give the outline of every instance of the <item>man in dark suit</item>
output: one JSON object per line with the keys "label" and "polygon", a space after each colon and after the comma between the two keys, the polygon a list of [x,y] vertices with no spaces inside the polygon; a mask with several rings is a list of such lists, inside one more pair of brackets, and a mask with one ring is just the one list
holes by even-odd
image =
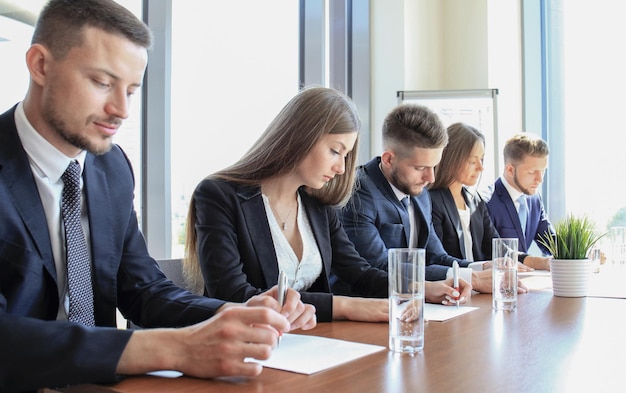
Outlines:
{"label": "man in dark suit", "polygon": [[[404,104],[397,107],[388,114],[383,125],[383,153],[358,169],[357,189],[341,213],[342,223],[349,237],[361,255],[372,265],[387,271],[387,249],[392,248],[411,247],[426,248],[426,280],[438,280],[450,277],[453,261],[458,260],[461,267],[469,267],[470,262],[451,257],[445,251],[433,228],[431,200],[425,186],[434,181],[434,168],[439,162],[448,140],[446,130],[437,115],[423,105]],[[491,271],[482,271],[482,263],[475,262],[470,268],[461,269],[463,278],[470,282],[476,291],[491,293]],[[333,278],[333,292],[347,292],[346,284],[337,278]]]}
{"label": "man in dark suit", "polygon": [[[192,294],[169,282],[149,255],[138,226],[133,205],[134,179],[128,158],[111,140],[128,112],[130,95],[141,86],[152,35],[146,26],[127,10],[111,0],[51,0],[41,13],[26,60],[32,81],[24,100],[0,116],[0,293],[0,391],[9,392],[80,383],[115,381],[118,376],[171,368],[196,377],[231,375],[253,376],[261,372],[260,364],[243,362],[247,356],[266,360],[277,341],[279,331],[315,326],[314,308],[300,303],[298,292],[290,291],[284,308],[279,307],[276,287],[241,306]],[[75,221],[65,220],[68,209],[66,167],[76,167]],[[174,329],[117,330],[116,307],[126,318],[143,327],[185,327]],[[85,270],[77,273],[69,264],[77,264]],[[74,312],[82,309],[81,319]]]}
{"label": "man in dark suit", "polygon": [[[545,211],[541,196],[538,192],[543,180],[548,161],[549,148],[545,141],[528,133],[522,133],[513,136],[506,142],[503,153],[505,166],[503,174],[489,188],[484,195],[491,218],[500,236],[504,238],[519,238],[520,261],[530,267],[537,269],[549,269],[548,256],[536,256],[527,255],[534,242],[545,255],[549,255],[548,250],[537,241],[543,236],[554,236],[554,230]],[[522,226],[522,220],[527,221]]]}

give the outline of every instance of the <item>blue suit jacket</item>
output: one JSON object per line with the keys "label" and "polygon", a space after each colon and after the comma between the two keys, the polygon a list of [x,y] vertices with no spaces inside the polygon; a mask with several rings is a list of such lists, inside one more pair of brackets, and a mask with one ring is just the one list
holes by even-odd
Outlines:
{"label": "blue suit jacket", "polygon": [[[398,248],[407,247],[410,228],[408,212],[398,200],[379,167],[380,157],[377,157],[357,169],[357,189],[348,204],[342,209],[341,218],[346,232],[360,254],[373,266],[386,271],[388,262],[387,252],[388,248]],[[439,239],[435,233],[432,222],[432,209],[429,191],[425,190],[411,199],[415,207],[417,225],[419,229],[417,248],[426,248],[426,280],[432,280],[445,279],[448,269],[457,258],[453,258],[446,253]],[[338,281],[332,288],[343,292],[347,289]],[[460,266],[467,266],[469,262],[460,260]]]}
{"label": "blue suit jacket", "polygon": [[[278,262],[261,192],[260,186],[248,186],[222,180],[204,179],[195,190],[197,244],[200,265],[204,277],[206,294],[225,300],[241,302],[277,284],[278,274]],[[308,218],[322,258],[322,272],[312,286],[301,294],[302,301],[316,306],[318,321],[332,321],[332,299],[329,277],[331,273],[344,279],[355,293],[369,297],[386,297],[388,293],[388,280],[386,272],[373,268],[359,256],[342,228],[335,208],[323,204],[300,189],[299,193]]]}
{"label": "blue suit jacket", "polygon": [[[527,197],[529,212],[526,233],[522,230],[518,214],[515,205],[501,179],[499,177],[484,196],[492,220],[498,232],[502,238],[519,238],[518,244],[520,252],[527,253],[530,246],[533,240],[537,240],[546,233],[554,235],[554,230],[546,214],[540,194],[537,193]],[[540,249],[548,256],[550,252],[543,246],[537,242]]]}
{"label": "blue suit jacket", "polygon": [[[458,258],[466,259],[462,227],[459,213],[449,188],[428,190],[432,201],[432,220],[435,231],[440,239],[444,248],[449,255]],[[463,186],[462,193],[470,213],[470,232],[472,236],[472,256],[474,261],[492,260],[492,239],[500,237],[491,220],[486,204],[477,193],[471,192]]]}
{"label": "blue suit jacket", "polygon": [[156,262],[148,254],[144,240],[139,230],[133,205],[134,182],[130,164],[120,149],[115,145],[110,152],[100,156],[87,155],[83,175],[90,226],[96,325],[109,328],[90,328],[71,322],[55,321],[59,304],[55,267],[45,214],[27,156],[15,128],[14,108],[0,116],[0,349],[0,391],[15,391],[88,382],[108,382],[116,380],[115,369],[132,331],[116,329],[116,307],[129,319],[141,326],[179,326],[198,322],[211,316],[223,302],[194,295],[175,286],[161,273]]}

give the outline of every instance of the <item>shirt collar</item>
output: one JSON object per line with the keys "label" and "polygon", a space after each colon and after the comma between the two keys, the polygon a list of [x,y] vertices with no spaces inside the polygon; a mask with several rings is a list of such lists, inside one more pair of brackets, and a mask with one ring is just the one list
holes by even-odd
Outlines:
{"label": "shirt collar", "polygon": [[[400,202],[406,197],[410,197],[411,196],[404,193],[401,191],[390,182],[387,180],[391,187],[395,195],[399,202]],[[379,169],[382,173],[382,169],[381,165],[382,165],[379,161]]]}
{"label": "shirt collar", "polygon": [[84,163],[86,155],[86,151],[82,151],[76,157],[72,158],[66,156],[44,138],[35,130],[26,117],[22,101],[17,106],[15,113],[15,121],[18,134],[23,146],[34,169],[43,177],[47,177],[52,184],[59,180],[71,161],[75,160],[78,161],[81,167],[81,174],[84,167]]}
{"label": "shirt collar", "polygon": [[506,179],[502,176],[501,178],[502,182],[509,194],[512,199],[515,203],[518,203],[518,200],[520,196],[524,194],[524,193],[519,191],[509,184]]}
{"label": "shirt collar", "polygon": [[396,187],[393,184],[389,183],[397,199],[401,202],[405,197],[409,197],[410,199],[410,195],[405,194]]}

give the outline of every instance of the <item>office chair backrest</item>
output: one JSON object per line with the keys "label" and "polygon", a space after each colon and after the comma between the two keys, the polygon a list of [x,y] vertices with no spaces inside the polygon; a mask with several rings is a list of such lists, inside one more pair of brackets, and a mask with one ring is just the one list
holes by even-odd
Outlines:
{"label": "office chair backrest", "polygon": [[161,259],[156,261],[160,268],[165,275],[169,279],[176,285],[183,288],[187,289],[184,282],[182,271],[182,259]]}

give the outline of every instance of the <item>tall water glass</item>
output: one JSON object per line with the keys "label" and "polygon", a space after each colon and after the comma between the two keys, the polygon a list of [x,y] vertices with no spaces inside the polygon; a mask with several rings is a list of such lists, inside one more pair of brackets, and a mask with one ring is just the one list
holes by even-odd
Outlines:
{"label": "tall water glass", "polygon": [[425,250],[414,248],[396,248],[388,250],[389,304],[389,348],[395,352],[415,354],[424,348],[424,303],[425,295],[424,291],[425,273]]}
{"label": "tall water glass", "polygon": [[492,241],[492,260],[493,264],[492,281],[492,301],[493,309],[498,310],[512,311],[516,309],[517,305],[517,280],[518,238],[494,238]]}

